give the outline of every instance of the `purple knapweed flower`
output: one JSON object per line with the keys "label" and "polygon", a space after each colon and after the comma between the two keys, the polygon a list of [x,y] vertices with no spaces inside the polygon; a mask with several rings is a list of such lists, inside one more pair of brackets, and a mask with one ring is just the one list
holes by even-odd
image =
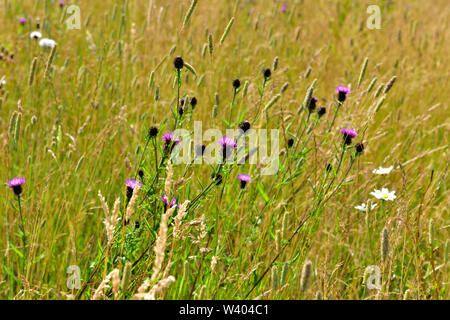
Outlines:
{"label": "purple knapweed flower", "polygon": [[[161,196],[161,200],[164,204],[164,210],[167,211],[168,201],[167,197],[165,196]],[[171,200],[170,207],[171,208],[177,205],[176,197]],[[179,208],[179,203],[178,206]]]}
{"label": "purple knapweed flower", "polygon": [[175,138],[175,140],[172,132],[170,132],[163,135],[163,140],[165,143],[164,148],[167,150],[168,147],[170,147],[170,152],[172,152],[173,148],[180,143],[180,139],[179,138]]}
{"label": "purple knapweed flower", "polygon": [[17,177],[8,181],[8,185],[13,191],[15,195],[19,196],[22,192],[22,185],[25,184],[25,179],[23,178]]}
{"label": "purple knapweed flower", "polygon": [[244,189],[247,183],[251,181],[251,177],[245,174],[239,174],[237,178],[238,178],[239,181],[240,179],[240,183],[241,189]]}
{"label": "purple knapweed flower", "polygon": [[338,93],[338,101],[340,102],[344,102],[348,93],[351,93],[351,91],[348,87],[342,86],[338,86],[337,85],[336,90]]}
{"label": "purple knapweed flower", "polygon": [[128,179],[125,184],[127,188],[127,201],[130,201],[131,198],[135,189],[137,190],[138,189],[142,187],[142,184],[138,181],[132,179]]}
{"label": "purple knapweed flower", "polygon": [[283,4],[282,9],[281,7],[281,12],[283,12],[283,13],[287,11],[287,6],[288,8],[287,4]]}
{"label": "purple knapweed flower", "polygon": [[342,128],[340,132],[343,136],[344,142],[346,145],[350,145],[352,141],[352,139],[356,137],[357,135],[356,131],[352,128]]}
{"label": "purple knapweed flower", "polygon": [[24,17],[20,17],[18,20],[21,25],[24,25],[27,21],[28,20]]}
{"label": "purple knapweed flower", "polygon": [[64,6],[64,1],[63,0],[59,0],[59,6],[62,7]]}
{"label": "purple knapweed flower", "polygon": [[223,160],[227,159],[231,153],[232,153],[233,149],[237,147],[237,145],[236,141],[232,138],[231,138],[224,137],[219,140],[219,144],[222,145],[223,149],[222,152]]}

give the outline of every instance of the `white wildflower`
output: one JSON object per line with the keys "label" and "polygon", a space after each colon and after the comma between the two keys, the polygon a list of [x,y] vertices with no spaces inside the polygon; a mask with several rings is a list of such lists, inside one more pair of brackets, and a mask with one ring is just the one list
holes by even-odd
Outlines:
{"label": "white wildflower", "polygon": [[377,169],[375,169],[371,172],[375,174],[385,175],[383,174],[388,174],[392,171],[393,167],[394,166],[391,166],[387,168],[380,167]]}
{"label": "white wildflower", "polygon": [[378,199],[393,201],[396,198],[395,191],[390,191],[386,188],[383,188],[380,190],[375,189],[374,192],[369,193]]}

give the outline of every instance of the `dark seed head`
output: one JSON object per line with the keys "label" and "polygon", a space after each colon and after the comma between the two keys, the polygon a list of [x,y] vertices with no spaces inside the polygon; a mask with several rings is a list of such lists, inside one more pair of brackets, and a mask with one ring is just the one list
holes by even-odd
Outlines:
{"label": "dark seed head", "polygon": [[206,146],[204,145],[196,145],[195,148],[195,154],[198,156],[203,156],[204,152],[206,148]]}
{"label": "dark seed head", "polygon": [[250,124],[248,121],[243,121],[243,122],[239,124],[239,127],[244,133],[248,131],[249,130],[251,125]]}
{"label": "dark seed head", "polygon": [[234,79],[232,85],[233,83],[233,87],[236,89],[238,89],[240,87],[241,83],[239,79]]}
{"label": "dark seed head", "polygon": [[174,67],[177,69],[182,69],[184,65],[184,61],[181,56],[177,56],[174,60]]}
{"label": "dark seed head", "polygon": [[263,74],[266,79],[271,77],[271,70],[268,68],[266,68],[263,72]]}
{"label": "dark seed head", "polygon": [[181,98],[183,99],[180,99],[180,105],[183,106],[184,106],[185,100],[185,98]]}
{"label": "dark seed head", "polygon": [[329,164],[327,164],[326,169],[327,173],[328,172],[332,170],[332,166],[329,162]]}
{"label": "dark seed head", "polygon": [[184,112],[183,107],[184,106],[180,106],[178,109],[178,113],[180,117],[182,116]]}
{"label": "dark seed head", "polygon": [[133,194],[133,188],[132,188],[128,186],[127,187],[126,195],[127,199],[127,203],[129,202]]}
{"label": "dark seed head", "polygon": [[344,135],[343,139],[343,143],[346,145],[350,145],[352,142],[352,137],[348,135]]}
{"label": "dark seed head", "polygon": [[154,126],[152,126],[149,130],[149,137],[155,137],[158,133],[158,128]]}
{"label": "dark seed head", "polygon": [[139,177],[142,179],[144,178],[144,172],[141,168],[138,172]]}
{"label": "dark seed head", "polygon": [[215,178],[215,181],[216,185],[220,185],[221,184],[223,179],[222,175],[218,174]]}
{"label": "dark seed head", "polygon": [[326,108],[324,107],[320,107],[317,112],[320,118],[321,117],[326,113]]}
{"label": "dark seed head", "polygon": [[137,220],[135,222],[135,229],[139,229],[140,227],[140,222],[141,221]]}
{"label": "dark seed head", "polygon": [[363,152],[364,148],[364,147],[363,143],[357,143],[355,146],[355,147],[357,154],[359,154]]}
{"label": "dark seed head", "polygon": [[292,147],[294,143],[294,139],[293,138],[289,138],[287,141],[287,145],[290,149]]}
{"label": "dark seed head", "polygon": [[193,97],[190,101],[190,103],[192,107],[193,110],[197,104],[197,100],[196,97]]}
{"label": "dark seed head", "polygon": [[247,183],[247,181],[242,181],[241,179],[240,184],[241,189],[244,189]]}
{"label": "dark seed head", "polygon": [[308,109],[311,113],[312,112],[316,109],[316,104],[318,100],[316,97],[311,97],[310,102],[308,106]]}

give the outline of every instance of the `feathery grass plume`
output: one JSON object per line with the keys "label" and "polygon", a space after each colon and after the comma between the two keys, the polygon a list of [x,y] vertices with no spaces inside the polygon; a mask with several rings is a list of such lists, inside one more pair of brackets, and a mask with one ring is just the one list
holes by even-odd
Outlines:
{"label": "feathery grass plume", "polygon": [[289,262],[284,262],[283,264],[282,273],[281,271],[280,285],[284,285],[286,281],[288,270],[289,272]]}
{"label": "feathery grass plume", "polygon": [[377,89],[374,94],[374,98],[377,98],[380,94],[383,88],[384,88],[384,84],[382,82],[382,85],[381,83]]}
{"label": "feathery grass plume", "polygon": [[55,55],[57,46],[55,44],[52,49],[48,58],[46,66],[44,73],[44,78],[48,78],[49,75],[51,70],[51,66],[53,62]]}
{"label": "feathery grass plume", "polygon": [[109,282],[110,282],[113,275],[116,271],[115,270],[117,269],[115,269],[109,273],[102,281],[94,293],[93,297],[92,295],[92,300],[98,300],[101,298],[106,298],[104,291],[108,286]]}
{"label": "feathery grass plume", "polygon": [[37,57],[34,57],[32,61],[32,62],[29,75],[28,84],[29,86],[33,86],[32,85],[34,81],[37,65],[37,61],[38,61]]}
{"label": "feathery grass plume", "polygon": [[304,77],[306,80],[310,75],[312,70],[313,69],[309,66],[305,72]]}
{"label": "feathery grass plume", "polygon": [[374,109],[375,114],[377,112],[378,112],[385,100],[386,96],[384,94],[379,100],[376,105]]}
{"label": "feathery grass plume", "polygon": [[387,260],[389,253],[389,236],[388,229],[385,227],[384,227],[381,233],[381,242],[380,246],[381,250],[381,257],[383,262],[385,262]]}
{"label": "feathery grass plume", "polygon": [[288,89],[289,85],[288,81],[287,83],[286,81],[282,86],[280,91],[282,92],[280,93],[283,93]]}
{"label": "feathery grass plume", "polygon": [[282,95],[278,94],[272,98],[266,105],[264,109],[266,111],[270,108],[280,99],[281,96]]}
{"label": "feathery grass plume", "polygon": [[208,38],[209,53],[212,59],[214,47],[214,42],[212,33],[209,33]]}
{"label": "feathery grass plume", "polygon": [[120,273],[119,269],[115,269],[111,272],[112,284],[112,290],[114,297],[115,300],[117,300],[119,295],[120,275]]}
{"label": "feathery grass plume", "polygon": [[208,49],[208,45],[206,42],[203,46],[202,51],[202,57],[203,59],[206,55],[206,53]]}
{"label": "feathery grass plume", "polygon": [[152,71],[150,75],[148,84],[148,88],[152,88],[154,84],[154,71]]}
{"label": "feathery grass plume", "polygon": [[388,93],[394,84],[396,80],[397,77],[395,76],[394,75],[386,85],[384,89],[384,94]]}
{"label": "feathery grass plume", "polygon": [[154,249],[155,255],[153,270],[151,280],[151,282],[155,281],[158,277],[162,268],[167,239],[167,234],[168,228],[167,223],[169,218],[173,213],[176,207],[177,206],[172,207],[167,209],[167,211],[162,215],[158,233],[155,243]]}
{"label": "feathery grass plume", "polygon": [[368,63],[368,57],[366,57],[363,63],[358,80],[357,87],[358,89],[360,86],[360,85],[364,78],[366,70]]}
{"label": "feathery grass plume", "polygon": [[248,89],[250,82],[247,80],[246,80],[243,87],[243,96],[245,97],[247,94]]}
{"label": "feathery grass plume", "polygon": [[121,282],[120,287],[123,293],[127,293],[126,292],[130,283],[132,270],[132,263],[127,261],[124,267],[123,274]]}
{"label": "feathery grass plume", "polygon": [[300,286],[301,293],[303,293],[307,290],[311,276],[312,276],[312,262],[308,260],[305,263],[303,266],[301,275]]}
{"label": "feathery grass plume", "polygon": [[159,86],[157,87],[156,88],[154,96],[155,101],[159,101],[160,99],[160,90]]}
{"label": "feathery grass plume", "polygon": [[210,269],[211,267],[211,273],[214,273],[215,272],[218,260],[218,257],[214,255],[211,259],[211,264]]}
{"label": "feathery grass plume", "polygon": [[199,79],[197,83],[197,87],[200,87],[202,84],[204,80],[205,76],[205,74],[202,74]]}
{"label": "feathery grass plume", "polygon": [[187,212],[188,203],[191,201],[187,200],[180,206],[177,216],[174,218],[173,237],[176,238],[180,238],[180,230],[182,222]]}
{"label": "feathery grass plume", "polygon": [[189,21],[196,6],[198,2],[198,0],[193,0],[187,12],[183,22],[183,29],[186,26]]}
{"label": "feathery grass plume", "polygon": [[434,242],[434,228],[433,219],[429,219],[428,236],[428,242],[430,246],[432,246]]}
{"label": "feathery grass plume", "polygon": [[[117,198],[114,204],[112,215],[105,216],[104,224],[105,222],[105,224],[107,235],[108,242],[108,246],[112,244],[114,235],[114,232],[117,224],[119,220],[119,212],[120,198]],[[102,207],[103,205],[103,201],[105,201],[99,192],[99,196],[102,202]],[[105,210],[105,215],[108,213]],[[107,207],[106,201],[105,203],[106,207]]]}
{"label": "feathery grass plume", "polygon": [[297,114],[299,114],[304,106],[304,108],[307,108],[309,106],[314,90],[315,86],[317,82],[317,79],[314,79],[312,83],[308,89],[306,93],[305,98],[303,103],[299,108],[297,112]]}
{"label": "feathery grass plume", "polygon": [[215,96],[215,101],[217,106],[221,105],[220,104],[220,100],[219,95],[216,91]]}
{"label": "feathery grass plume", "polygon": [[22,113],[19,112],[15,120],[14,133],[14,137],[13,137],[15,145],[16,144],[17,144],[19,140],[20,134],[21,123]]}
{"label": "feathery grass plume", "polygon": [[279,58],[277,55],[274,59],[273,64],[273,71],[276,71],[278,67],[279,62]]}
{"label": "feathery grass plume", "polygon": [[279,284],[279,278],[278,267],[275,265],[273,265],[271,269],[271,273],[272,285],[273,290],[276,290],[278,288]]}
{"label": "feathery grass plume", "polygon": [[102,207],[104,211],[106,217],[109,217],[109,208],[107,203],[105,199],[102,195],[100,189],[98,192],[98,195],[100,199]]}
{"label": "feathery grass plume", "polygon": [[170,159],[167,164],[166,170],[167,174],[166,177],[164,190],[166,198],[170,196],[170,194],[172,186],[173,168]]}
{"label": "feathery grass plume", "polygon": [[320,290],[316,292],[315,300],[323,300],[323,295],[321,291]]}
{"label": "feathery grass plume", "polygon": [[281,233],[283,238],[285,238],[287,237],[287,233],[288,223],[289,212],[285,212],[282,219],[282,226]]}
{"label": "feathery grass plume", "polygon": [[15,130],[16,119],[19,112],[15,111],[14,110],[10,118],[9,128],[8,131],[10,135],[13,135]]}
{"label": "feathery grass plume", "polygon": [[185,67],[196,77],[197,77],[197,73],[195,69],[189,64],[186,62],[184,62],[184,67]]}
{"label": "feathery grass plume", "polygon": [[220,45],[222,45],[226,38],[234,22],[235,18],[233,17],[232,17],[229,22],[220,40]]}
{"label": "feathery grass plume", "polygon": [[135,188],[132,195],[127,208],[125,222],[129,222],[132,215],[134,213],[134,209],[136,204],[136,200],[139,192],[139,188]]}
{"label": "feathery grass plume", "polygon": [[156,295],[161,293],[170,286],[171,283],[175,282],[175,278],[172,276],[168,276],[168,277],[160,280],[156,285],[151,288],[149,292],[145,292],[150,285],[150,283],[147,279],[141,286],[138,290],[138,292],[134,296],[135,299],[144,300],[154,300],[156,299]]}
{"label": "feathery grass plume", "polygon": [[276,236],[275,234],[276,242],[276,252],[280,252],[282,247],[282,237],[281,230],[276,230]]}
{"label": "feathery grass plume", "polygon": [[367,93],[370,93],[377,81],[377,77],[373,77],[373,78],[369,84],[368,88],[367,89]]}

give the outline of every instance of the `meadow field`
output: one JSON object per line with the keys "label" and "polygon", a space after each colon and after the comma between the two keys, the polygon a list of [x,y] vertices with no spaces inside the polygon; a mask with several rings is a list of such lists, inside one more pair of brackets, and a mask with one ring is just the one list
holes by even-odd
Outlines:
{"label": "meadow field", "polygon": [[170,299],[237,299],[412,300],[449,299],[449,134],[450,6],[447,0],[338,1],[324,0],[120,0],[98,1],[74,0],[0,0],[0,182],[0,299]]}

